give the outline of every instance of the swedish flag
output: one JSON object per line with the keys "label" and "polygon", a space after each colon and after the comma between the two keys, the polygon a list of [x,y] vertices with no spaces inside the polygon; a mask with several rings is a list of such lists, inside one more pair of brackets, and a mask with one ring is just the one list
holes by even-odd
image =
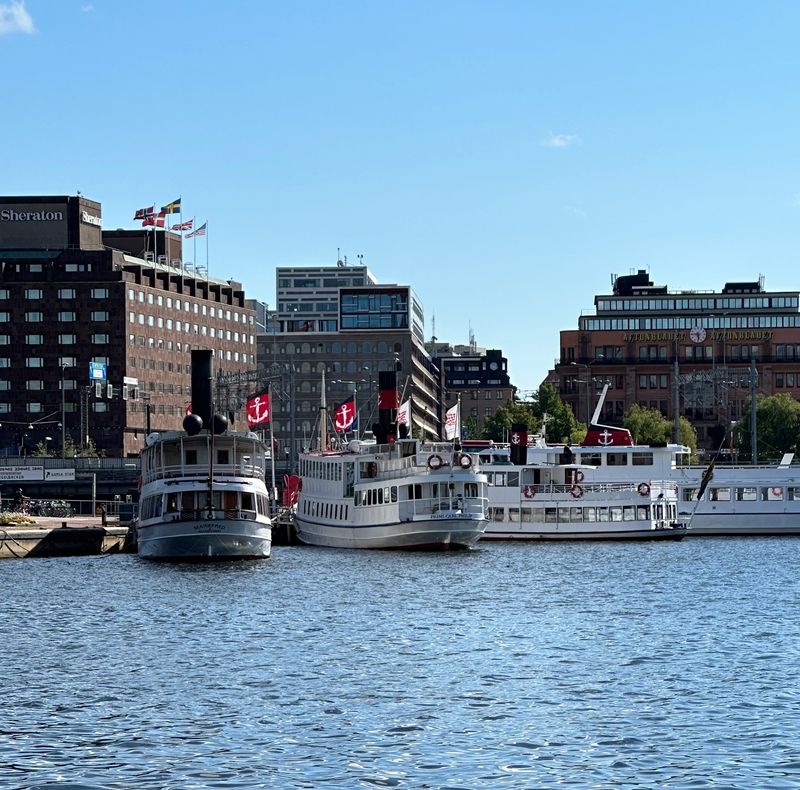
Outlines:
{"label": "swedish flag", "polygon": [[174,201],[166,205],[161,207],[161,212],[168,214],[181,213],[181,198],[179,198]]}

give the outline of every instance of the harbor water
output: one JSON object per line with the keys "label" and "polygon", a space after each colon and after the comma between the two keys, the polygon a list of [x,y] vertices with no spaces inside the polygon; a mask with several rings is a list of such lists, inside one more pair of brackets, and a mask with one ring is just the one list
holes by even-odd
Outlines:
{"label": "harbor water", "polygon": [[0,654],[4,679],[0,709],[0,788],[490,788],[784,788],[800,786],[800,545],[795,538],[696,538],[672,543],[480,544],[474,551],[437,554],[275,547],[270,561],[207,565],[158,565],[130,555],[4,561],[0,566]]}

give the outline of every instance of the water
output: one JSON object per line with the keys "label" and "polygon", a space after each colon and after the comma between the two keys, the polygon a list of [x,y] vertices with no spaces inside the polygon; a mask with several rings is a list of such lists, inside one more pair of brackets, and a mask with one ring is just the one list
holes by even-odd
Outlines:
{"label": "water", "polygon": [[129,556],[5,561],[0,564],[0,654],[4,682],[0,704],[0,788],[547,788],[557,787],[787,788],[800,786],[800,619],[797,615],[800,544],[793,538],[735,539],[695,538],[678,543],[482,544],[473,552],[442,554],[363,552],[277,546],[270,561],[206,566],[160,566]]}

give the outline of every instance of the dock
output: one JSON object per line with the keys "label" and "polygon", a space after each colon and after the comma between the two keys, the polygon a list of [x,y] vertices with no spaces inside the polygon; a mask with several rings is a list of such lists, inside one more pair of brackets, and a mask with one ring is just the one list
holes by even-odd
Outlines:
{"label": "dock", "polygon": [[133,531],[130,524],[117,519],[98,516],[73,516],[65,518],[36,516],[23,523],[0,525],[0,559],[101,555],[133,551]]}

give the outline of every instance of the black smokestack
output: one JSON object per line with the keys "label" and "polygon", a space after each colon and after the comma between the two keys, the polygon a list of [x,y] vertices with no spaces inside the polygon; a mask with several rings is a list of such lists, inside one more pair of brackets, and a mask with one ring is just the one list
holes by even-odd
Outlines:
{"label": "black smokestack", "polygon": [[512,464],[521,466],[527,464],[528,426],[523,423],[515,423],[511,425],[510,446],[510,459]]}
{"label": "black smokestack", "polygon": [[191,409],[193,414],[197,415],[202,419],[204,428],[210,428],[212,424],[212,381],[213,371],[212,358],[213,354],[212,350],[199,349],[201,350],[192,349],[191,354]]}

